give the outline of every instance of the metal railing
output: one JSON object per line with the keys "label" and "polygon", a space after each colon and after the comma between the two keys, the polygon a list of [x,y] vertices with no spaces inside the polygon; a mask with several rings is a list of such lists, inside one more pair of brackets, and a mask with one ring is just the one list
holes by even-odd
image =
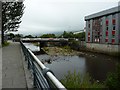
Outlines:
{"label": "metal railing", "polygon": [[48,89],[54,89],[52,88],[57,89],[65,89],[66,90],[66,88],[60,83],[62,82],[58,82],[60,81],[56,78],[51,70],[43,65],[41,61],[30,51],[32,50],[27,49],[23,43],[22,42],[21,40],[20,43],[24,54],[25,56],[25,60],[27,61],[28,65],[28,70],[29,68],[32,72],[34,80],[33,78],[34,81],[33,82],[35,88]]}

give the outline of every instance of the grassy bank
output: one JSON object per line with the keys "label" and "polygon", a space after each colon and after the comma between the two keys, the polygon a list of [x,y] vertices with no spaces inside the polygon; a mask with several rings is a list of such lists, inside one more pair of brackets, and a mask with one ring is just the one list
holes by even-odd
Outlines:
{"label": "grassy bank", "polygon": [[5,41],[3,45],[2,43],[2,47],[8,46],[10,43],[6,41]]}
{"label": "grassy bank", "polygon": [[100,81],[96,81],[92,80],[92,79],[89,74],[87,74],[83,76],[82,77],[80,73],[76,73],[74,70],[74,73],[68,72],[68,74],[64,77],[65,78],[61,80],[62,84],[65,85],[66,88],[68,89],[75,88],[73,89],[77,88],[75,89],[80,88],[106,88],[104,84],[99,82]]}
{"label": "grassy bank", "polygon": [[39,46],[39,44],[40,43],[36,42],[31,43],[35,45],[35,46]]}
{"label": "grassy bank", "polygon": [[69,55],[67,56],[72,55],[79,55],[80,53],[80,52],[73,50],[68,46],[64,46],[62,47],[44,47],[43,49],[47,54],[52,55],[66,55],[64,56]]}
{"label": "grassy bank", "polygon": [[120,64],[117,64],[116,67],[116,69],[114,73],[111,73],[113,72],[107,74],[107,77],[105,81],[103,82],[99,82],[97,79],[96,81],[92,79],[92,78],[88,73],[83,76],[79,73],[81,72],[77,73],[74,71],[74,73],[72,73],[69,71],[67,75],[65,75],[63,79],[61,81],[64,86],[68,89],[75,88],[73,89],[83,88],[81,89],[86,88],[90,88],[92,89],[97,88],[101,89],[105,88],[109,90],[109,89],[112,90],[119,90],[120,88]]}

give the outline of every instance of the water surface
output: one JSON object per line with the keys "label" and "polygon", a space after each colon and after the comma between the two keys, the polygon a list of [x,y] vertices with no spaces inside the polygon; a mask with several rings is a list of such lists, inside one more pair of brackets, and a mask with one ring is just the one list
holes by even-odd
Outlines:
{"label": "water surface", "polygon": [[[75,72],[80,72],[82,76],[83,75],[86,75],[84,74],[89,73],[92,78],[96,80],[103,81],[106,79],[106,76],[108,72],[113,72],[115,71],[116,63],[119,63],[118,60],[119,62],[118,58],[108,56],[101,54],[91,53],[87,52],[87,53],[84,54],[86,55],[78,56],[77,55],[71,56],[53,56],[45,54],[40,55],[36,55],[39,59],[40,60],[44,63],[44,65],[52,70],[57,78],[60,80],[60,79],[64,78],[64,75],[66,75],[68,71],[72,72],[77,71]],[[35,46],[34,45],[29,43],[25,43],[25,45],[33,51],[39,51],[39,47]]]}

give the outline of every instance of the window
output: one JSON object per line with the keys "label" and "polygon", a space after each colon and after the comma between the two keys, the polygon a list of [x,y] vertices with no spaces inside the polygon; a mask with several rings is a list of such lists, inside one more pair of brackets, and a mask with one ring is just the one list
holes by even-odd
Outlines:
{"label": "window", "polygon": [[106,28],[107,32],[108,30],[108,25]]}
{"label": "window", "polygon": [[112,35],[112,38],[115,38],[115,35]]}
{"label": "window", "polygon": [[105,42],[108,42],[108,38],[107,39],[106,37]]}
{"label": "window", "polygon": [[88,26],[90,29],[90,22]]}
{"label": "window", "polygon": [[112,31],[112,35],[115,35],[115,31],[113,29]]}
{"label": "window", "polygon": [[107,18],[106,20],[106,25],[107,27],[109,22]]}
{"label": "window", "polygon": [[112,44],[116,43],[115,42],[115,39],[112,39]]}
{"label": "window", "polygon": [[100,32],[98,30],[98,35],[100,35]]}
{"label": "window", "polygon": [[88,28],[90,28],[90,21],[88,21]]}
{"label": "window", "polygon": [[113,14],[112,17],[112,24],[115,25],[116,23],[116,19],[115,21],[116,17],[116,14]]}
{"label": "window", "polygon": [[108,31],[106,31],[106,36],[108,36]]}
{"label": "window", "polygon": [[115,19],[112,19],[112,24],[115,25],[116,21]]}
{"label": "window", "polygon": [[90,42],[90,37],[88,37],[88,42]]}
{"label": "window", "polygon": [[90,32],[88,32],[88,37],[90,37]]}
{"label": "window", "polygon": [[109,22],[109,18],[110,17],[106,16],[106,26],[108,26]]}
{"label": "window", "polygon": [[113,25],[113,30],[115,30],[115,25]]}

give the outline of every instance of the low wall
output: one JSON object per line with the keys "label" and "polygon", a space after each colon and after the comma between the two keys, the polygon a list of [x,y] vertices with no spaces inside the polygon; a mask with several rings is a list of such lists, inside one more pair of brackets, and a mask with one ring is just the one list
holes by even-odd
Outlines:
{"label": "low wall", "polygon": [[91,43],[86,43],[86,47],[91,50],[98,51],[98,52],[107,53],[120,52],[120,45],[117,45],[105,44]]}

